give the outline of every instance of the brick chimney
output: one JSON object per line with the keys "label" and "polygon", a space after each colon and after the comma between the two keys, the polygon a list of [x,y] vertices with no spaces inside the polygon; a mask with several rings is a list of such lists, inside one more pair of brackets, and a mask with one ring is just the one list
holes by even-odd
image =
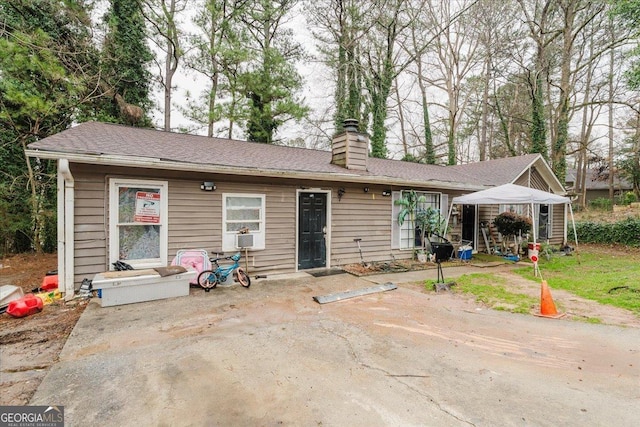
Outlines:
{"label": "brick chimney", "polygon": [[369,139],[367,135],[358,131],[358,121],[354,119],[345,119],[343,126],[343,132],[336,134],[332,141],[332,163],[343,167],[347,169],[362,170],[367,170],[367,163],[369,144]]}

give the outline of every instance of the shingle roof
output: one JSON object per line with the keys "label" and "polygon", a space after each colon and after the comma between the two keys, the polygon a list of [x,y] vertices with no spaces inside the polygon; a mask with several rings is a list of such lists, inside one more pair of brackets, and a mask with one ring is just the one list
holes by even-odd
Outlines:
{"label": "shingle roof", "polygon": [[331,175],[343,175],[348,182],[348,176],[385,178],[410,182],[423,181],[436,181],[455,184],[465,184],[472,188],[510,183],[528,167],[538,155],[529,155],[456,166],[446,166],[428,165],[384,159],[368,158],[368,171],[349,170],[331,163],[332,153],[327,151],[282,146],[153,130],[95,122],[87,122],[28,145],[30,150],[49,153],[53,158],[63,158],[70,155],[83,155],[92,157],[113,156],[120,158],[159,160],[183,164],[186,171],[192,165],[244,168],[249,175],[264,171],[299,172],[317,174],[318,179]]}
{"label": "shingle roof", "polygon": [[480,184],[495,186],[513,182],[517,178],[540,157],[540,154],[528,154],[520,156],[496,159],[473,163],[453,166],[448,167],[454,170],[462,170],[467,174],[473,176],[475,181]]}
{"label": "shingle roof", "polygon": [[[608,190],[609,188],[608,173],[600,174],[597,169],[588,169],[585,181],[585,186],[587,190]],[[614,189],[632,190],[633,186],[627,179],[621,178],[618,174],[614,174]],[[574,167],[570,169],[567,169],[565,182],[569,185],[575,189],[575,182],[577,171]]]}

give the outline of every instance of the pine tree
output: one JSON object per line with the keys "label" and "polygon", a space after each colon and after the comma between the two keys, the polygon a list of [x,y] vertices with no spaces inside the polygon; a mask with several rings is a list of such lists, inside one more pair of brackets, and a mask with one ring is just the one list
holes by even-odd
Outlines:
{"label": "pine tree", "polygon": [[292,119],[299,120],[307,114],[307,109],[297,95],[302,86],[302,79],[295,67],[295,63],[303,57],[302,46],[293,39],[292,31],[283,26],[285,18],[295,5],[297,0],[261,0],[248,5],[243,20],[250,37],[250,50],[254,59],[249,65],[249,70],[240,77],[248,103],[247,135],[249,140],[273,144],[277,129],[285,122]]}
{"label": "pine tree", "polygon": [[142,13],[140,0],[111,0],[111,6],[104,18],[107,29],[102,58],[104,80],[100,84],[108,98],[103,107],[105,114],[104,120],[145,127],[152,126],[148,113],[153,104],[150,98],[151,74],[147,68],[154,56],[146,43],[147,37],[144,18]]}
{"label": "pine tree", "polygon": [[56,250],[55,224],[55,163],[26,158],[24,151],[29,143],[66,129],[87,108],[96,55],[91,42],[90,20],[83,1],[54,2],[43,0],[20,1],[0,0],[0,15],[4,18],[0,32],[0,76],[0,152],[0,214],[3,224],[0,233],[0,240],[5,241],[2,251]]}

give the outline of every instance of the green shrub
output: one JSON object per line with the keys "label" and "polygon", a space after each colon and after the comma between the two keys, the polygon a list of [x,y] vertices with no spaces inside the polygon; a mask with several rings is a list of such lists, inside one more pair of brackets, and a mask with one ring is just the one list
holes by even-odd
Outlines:
{"label": "green shrub", "polygon": [[531,230],[532,223],[530,218],[510,212],[503,212],[494,218],[494,224],[499,233],[500,233],[504,236],[525,235]]}
{"label": "green shrub", "polygon": [[[575,228],[579,242],[588,243],[615,244],[620,244],[630,246],[640,247],[640,219],[634,218],[627,218],[627,219],[614,223],[576,222]],[[573,235],[573,230],[569,229],[569,235]]]}
{"label": "green shrub", "polygon": [[612,203],[610,199],[608,198],[598,198],[588,202],[590,208],[594,209],[605,210],[612,210]]}
{"label": "green shrub", "polygon": [[632,203],[637,202],[637,198],[635,194],[632,192],[626,192],[620,196],[619,199],[619,204],[624,205],[629,205]]}

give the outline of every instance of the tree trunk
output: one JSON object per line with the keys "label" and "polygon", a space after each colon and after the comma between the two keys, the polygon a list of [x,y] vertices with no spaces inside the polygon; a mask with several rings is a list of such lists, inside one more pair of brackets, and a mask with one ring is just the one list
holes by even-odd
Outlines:
{"label": "tree trunk", "polygon": [[214,127],[216,120],[216,114],[215,110],[216,106],[216,98],[218,90],[219,73],[215,70],[211,76],[211,87],[209,92],[208,101],[207,130],[207,137],[214,137]]}
{"label": "tree trunk", "polygon": [[[41,232],[44,227],[44,221],[40,198],[38,194],[38,182],[36,178],[36,174],[32,167],[29,157],[26,155],[27,143],[27,136],[21,137],[21,143],[25,157],[25,161],[27,169],[27,176],[30,189],[30,199],[33,227],[31,239],[35,251],[39,254],[44,253],[40,239]],[[39,125],[35,124],[33,134],[37,136]]]}
{"label": "tree trunk", "polygon": [[482,123],[479,144],[479,153],[480,161],[484,161],[487,160],[487,148],[489,144],[487,140],[487,133],[489,125],[489,115],[488,111],[489,97],[489,87],[491,76],[491,57],[489,53],[485,61],[485,69],[483,93],[482,101],[481,120]]}
{"label": "tree trunk", "polygon": [[[427,92],[424,77],[422,58],[420,54],[417,54],[415,60],[417,68],[417,81],[421,95],[423,127],[424,127],[424,146],[425,152],[424,157],[427,164],[436,164],[436,159],[432,136],[429,114]],[[417,46],[415,34],[415,25],[412,29],[413,46]]]}
{"label": "tree trunk", "polygon": [[[612,47],[609,53],[609,74],[608,85],[609,91],[608,114],[608,157],[609,177],[608,181],[609,189],[609,198],[613,206],[614,202],[614,144],[614,114],[613,116],[614,106],[613,104],[614,100],[614,48]],[[610,25],[611,32],[613,30]]]}
{"label": "tree trunk", "polygon": [[574,41],[574,29],[576,9],[579,2],[571,0],[566,4],[560,5],[564,12],[563,40],[561,58],[560,95],[558,103],[559,105],[559,112],[555,142],[552,146],[552,168],[557,178],[564,183],[566,176],[566,153],[568,138],[569,108],[569,97],[571,89],[570,81],[572,57]]}
{"label": "tree trunk", "polygon": [[404,119],[403,105],[402,101],[400,97],[399,88],[399,84],[396,76],[395,83],[395,89],[396,99],[398,111],[398,117],[400,129],[400,137],[403,150],[404,157],[406,157],[409,153],[407,140],[406,135]]}

